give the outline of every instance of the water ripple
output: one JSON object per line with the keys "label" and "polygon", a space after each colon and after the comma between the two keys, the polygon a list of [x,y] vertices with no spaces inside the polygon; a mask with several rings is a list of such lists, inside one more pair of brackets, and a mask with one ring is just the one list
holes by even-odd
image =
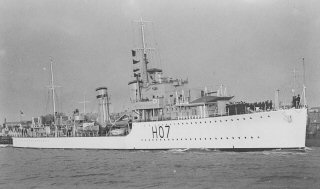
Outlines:
{"label": "water ripple", "polygon": [[272,187],[279,188],[317,188],[320,183],[320,166],[319,162],[320,156],[320,148],[315,148],[302,151],[290,151],[282,150],[255,152],[226,152],[203,149],[199,150],[185,149],[162,151],[152,151],[144,150],[130,151],[108,150],[88,150],[28,149],[7,147],[1,148],[0,159],[0,188],[107,188],[152,188],[268,188]]}

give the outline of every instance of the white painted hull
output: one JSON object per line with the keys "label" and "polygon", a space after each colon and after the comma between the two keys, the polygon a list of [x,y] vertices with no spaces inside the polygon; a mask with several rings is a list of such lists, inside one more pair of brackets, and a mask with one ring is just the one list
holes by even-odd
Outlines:
{"label": "white painted hull", "polygon": [[249,114],[208,118],[181,120],[162,121],[133,123],[131,132],[126,136],[77,137],[41,138],[13,138],[13,147],[36,148],[93,149],[166,149],[189,148],[231,149],[263,149],[286,148],[301,148],[305,147],[305,142],[307,113],[307,109],[291,109],[289,110],[284,110],[264,112]]}

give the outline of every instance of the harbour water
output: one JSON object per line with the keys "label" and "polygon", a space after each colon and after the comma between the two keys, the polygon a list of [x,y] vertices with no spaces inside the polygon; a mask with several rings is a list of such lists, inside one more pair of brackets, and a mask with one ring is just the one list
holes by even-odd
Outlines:
{"label": "harbour water", "polygon": [[0,188],[97,188],[320,188],[320,147],[309,148],[304,151],[277,150],[254,152],[228,152],[208,150],[134,151],[102,150],[73,150],[51,149],[28,149],[8,147],[0,147]]}

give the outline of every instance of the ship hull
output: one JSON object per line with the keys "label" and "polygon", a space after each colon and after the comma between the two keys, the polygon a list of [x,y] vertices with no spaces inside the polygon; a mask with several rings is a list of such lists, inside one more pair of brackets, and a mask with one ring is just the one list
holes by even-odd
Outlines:
{"label": "ship hull", "polygon": [[126,136],[111,136],[89,137],[59,137],[53,138],[49,137],[35,138],[13,138],[13,147],[32,148],[51,148],[74,149],[116,149],[120,150],[145,149],[177,149],[184,148],[199,149],[201,148],[214,149],[246,150],[286,148],[292,149],[305,147],[305,142],[307,113],[307,109],[291,109],[285,110],[272,111],[238,115],[207,118],[145,122],[133,123],[131,132]]}

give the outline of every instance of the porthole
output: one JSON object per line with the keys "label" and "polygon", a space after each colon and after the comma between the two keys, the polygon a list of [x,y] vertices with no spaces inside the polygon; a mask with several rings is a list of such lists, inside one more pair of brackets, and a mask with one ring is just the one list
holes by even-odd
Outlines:
{"label": "porthole", "polygon": [[206,123],[206,122],[207,121],[203,122]]}
{"label": "porthole", "polygon": [[228,121],[226,120],[225,120],[226,122]]}
{"label": "porthole", "polygon": [[258,136],[257,138],[259,139],[261,137]]}
{"label": "porthole", "polygon": [[217,140],[217,138],[214,139]]}
{"label": "porthole", "polygon": [[199,138],[200,140],[202,139],[200,138]]}
{"label": "porthole", "polygon": [[239,121],[239,118],[236,119]]}
{"label": "porthole", "polygon": [[228,139],[228,137],[225,138]]}
{"label": "porthole", "polygon": [[263,118],[261,115],[260,118]]}
{"label": "porthole", "polygon": [[211,121],[210,122],[211,124]]}
{"label": "porthole", "polygon": [[245,137],[244,137],[245,139],[247,138]]}
{"label": "porthole", "polygon": [[269,114],[268,117],[271,117]]}
{"label": "porthole", "polygon": [[212,140],[212,138],[209,139]]}
{"label": "porthole", "polygon": [[241,137],[238,137],[239,140]]}
{"label": "porthole", "polygon": [[181,140],[183,140],[182,137]]}
{"label": "porthole", "polygon": [[245,118],[242,119],[245,120]]}
{"label": "porthole", "polygon": [[233,119],[230,120],[233,121]]}
{"label": "porthole", "polygon": [[252,119],[252,117],[249,118]]}
{"label": "porthole", "polygon": [[196,141],[196,138],[195,139]]}
{"label": "porthole", "polygon": [[231,138],[234,139],[234,137]]}
{"label": "porthole", "polygon": [[222,120],[219,121],[222,122]]}
{"label": "porthole", "polygon": [[251,138],[252,139],[253,139],[252,135]]}
{"label": "porthole", "polygon": [[215,122],[217,122],[216,119]]}
{"label": "porthole", "polygon": [[223,139],[222,136],[221,139]]}
{"label": "porthole", "polygon": [[206,138],[203,139],[206,140]]}

